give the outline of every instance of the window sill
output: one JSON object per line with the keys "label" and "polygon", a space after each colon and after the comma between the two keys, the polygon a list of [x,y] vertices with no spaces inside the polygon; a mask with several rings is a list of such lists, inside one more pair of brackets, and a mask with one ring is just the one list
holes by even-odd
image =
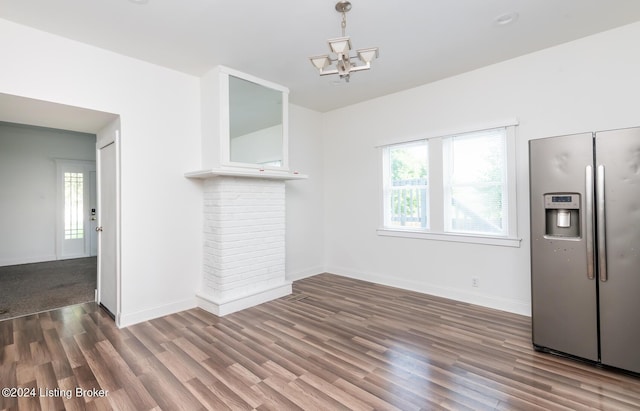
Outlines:
{"label": "window sill", "polygon": [[520,248],[521,238],[503,237],[495,237],[465,234],[443,233],[437,233],[421,231],[404,230],[398,229],[380,228],[376,230],[378,235],[384,236],[421,239],[454,242],[470,243],[488,245]]}

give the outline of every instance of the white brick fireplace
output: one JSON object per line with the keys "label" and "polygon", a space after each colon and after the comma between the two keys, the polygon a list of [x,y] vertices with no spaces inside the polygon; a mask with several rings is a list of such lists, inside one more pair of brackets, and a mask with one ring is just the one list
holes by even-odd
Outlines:
{"label": "white brick fireplace", "polygon": [[285,280],[285,183],[281,180],[225,176],[217,176],[205,179],[203,184],[204,200],[204,249],[203,274],[201,290],[197,295],[200,306],[220,316],[276,298],[291,294],[291,283]]}
{"label": "white brick fireplace", "polygon": [[201,286],[196,296],[198,306],[219,316],[223,316],[291,293],[291,283],[285,279],[285,181],[305,179],[309,176],[288,171],[288,88],[218,65],[201,78],[202,110],[202,170],[185,173],[186,178],[203,179],[203,262]]}

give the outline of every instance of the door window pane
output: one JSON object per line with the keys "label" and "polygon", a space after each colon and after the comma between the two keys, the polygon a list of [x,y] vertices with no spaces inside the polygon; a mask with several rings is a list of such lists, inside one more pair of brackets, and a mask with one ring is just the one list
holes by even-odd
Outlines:
{"label": "door window pane", "polygon": [[64,193],[65,197],[64,216],[64,240],[75,239],[80,239],[84,238],[84,230],[83,199],[84,195],[83,188],[84,173],[64,172]]}

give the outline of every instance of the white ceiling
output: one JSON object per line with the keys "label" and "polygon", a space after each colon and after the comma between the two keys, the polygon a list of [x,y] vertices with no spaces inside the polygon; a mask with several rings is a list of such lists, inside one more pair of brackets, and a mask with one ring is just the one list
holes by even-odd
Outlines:
{"label": "white ceiling", "polygon": [[[284,85],[290,89],[290,102],[323,112],[413,87],[640,20],[640,0],[397,0],[389,2],[367,0],[352,0],[353,8],[348,14],[347,32],[355,48],[380,47],[380,58],[373,63],[372,70],[353,74],[350,84],[336,82],[335,76],[319,77],[307,57],[328,52],[326,39],[340,36],[340,14],[333,9],[337,0],[78,0],[0,0],[0,17],[15,22],[198,76],[220,64]],[[503,26],[494,23],[497,17],[508,12],[517,12],[519,17],[515,23]]]}
{"label": "white ceiling", "polygon": [[115,114],[33,99],[12,95],[0,93],[0,122],[6,122],[38,126],[94,134],[119,117]]}

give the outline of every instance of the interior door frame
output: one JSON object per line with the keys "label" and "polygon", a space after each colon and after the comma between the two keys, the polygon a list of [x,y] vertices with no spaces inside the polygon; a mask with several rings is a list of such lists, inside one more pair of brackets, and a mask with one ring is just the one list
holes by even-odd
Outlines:
{"label": "interior door frame", "polygon": [[[115,225],[109,229],[115,230],[115,236],[116,240],[115,251],[116,261],[114,262],[116,274],[116,306],[114,314],[116,326],[120,327],[121,313],[121,289],[121,218],[120,195],[121,191],[120,176],[120,164],[121,160],[120,151],[120,120],[118,118],[107,125],[97,133],[96,149],[97,191],[97,201],[98,205],[97,216],[98,221],[97,226],[101,228],[103,221],[103,217],[101,213],[102,183],[105,179],[115,179],[115,189],[116,193],[115,204]],[[100,150],[110,145],[115,144],[115,175],[102,175],[100,163]],[[100,252],[101,246],[102,236],[98,235],[98,270],[97,279],[96,302],[100,304],[102,293],[101,287],[102,271],[101,262],[103,257]]]}

